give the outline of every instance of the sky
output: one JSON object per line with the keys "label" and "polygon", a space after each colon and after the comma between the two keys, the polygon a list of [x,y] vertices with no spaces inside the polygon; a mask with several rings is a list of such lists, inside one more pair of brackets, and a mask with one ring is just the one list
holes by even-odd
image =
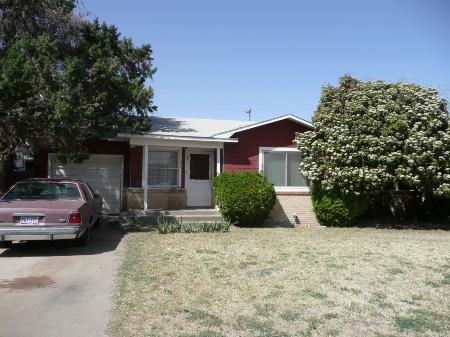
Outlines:
{"label": "sky", "polygon": [[450,96],[450,0],[210,0],[82,0],[89,19],[96,17],[102,22],[116,26],[122,35],[132,39],[135,46],[150,44],[153,50],[154,66],[159,68],[150,83],[154,90],[154,104],[158,106],[157,116],[224,119],[229,120],[248,120],[247,110],[251,109],[251,120],[261,121],[289,114],[311,121],[320,99],[322,87],[327,84],[338,85],[339,77],[348,74],[360,80],[384,80],[390,82],[413,82],[425,87],[435,88],[448,100]]}

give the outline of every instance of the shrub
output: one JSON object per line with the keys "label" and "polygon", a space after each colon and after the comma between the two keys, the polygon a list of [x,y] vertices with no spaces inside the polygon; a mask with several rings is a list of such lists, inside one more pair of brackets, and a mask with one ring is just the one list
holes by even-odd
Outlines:
{"label": "shrub", "polygon": [[419,220],[423,221],[436,220],[443,220],[447,219],[450,215],[450,199],[446,198],[440,198],[433,196],[429,196],[423,199],[421,203],[419,209]]}
{"label": "shrub", "polygon": [[351,194],[347,194],[334,190],[325,190],[319,185],[314,185],[311,195],[314,211],[320,224],[327,226],[345,226],[350,225],[355,222],[358,217],[366,211],[369,205],[369,201],[367,197],[363,196],[358,196]]}
{"label": "shrub", "polygon": [[236,172],[229,173],[225,172],[214,178],[212,184],[214,191],[216,203],[224,219],[238,226],[259,226],[268,218],[276,200],[275,190],[272,183],[265,177],[259,173],[250,171]]}
{"label": "shrub", "polygon": [[203,222],[194,222],[184,223],[181,219],[180,221],[172,220],[158,219],[158,225],[156,229],[160,234],[164,234],[180,232],[185,233],[210,232],[228,232],[231,225],[229,222],[215,222],[211,223]]}

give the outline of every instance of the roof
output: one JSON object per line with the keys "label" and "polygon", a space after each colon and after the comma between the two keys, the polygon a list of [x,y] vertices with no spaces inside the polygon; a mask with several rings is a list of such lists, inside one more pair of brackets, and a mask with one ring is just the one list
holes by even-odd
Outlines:
{"label": "roof", "polygon": [[291,120],[312,129],[315,128],[311,123],[296,116],[289,114],[261,122],[228,120],[207,119],[185,118],[169,117],[151,116],[150,121],[152,126],[150,131],[140,135],[122,134],[119,135],[120,138],[135,138],[185,140],[190,140],[206,142],[237,142],[237,138],[232,138],[235,133],[283,120]]}
{"label": "roof", "polygon": [[275,118],[260,122],[253,123],[249,125],[240,127],[235,129],[231,129],[227,131],[220,133],[215,134],[214,137],[218,137],[227,138],[231,137],[233,134],[250,129],[269,124],[283,120],[291,120],[298,123],[313,129],[314,128],[313,124],[296,116],[289,114],[285,115]]}
{"label": "roof", "polygon": [[185,137],[199,137],[204,138],[213,137],[214,135],[224,133],[229,130],[245,127],[255,124],[255,122],[247,121],[224,120],[206,119],[185,118],[165,117],[158,117],[154,116],[149,119],[152,126],[150,131],[146,134]]}

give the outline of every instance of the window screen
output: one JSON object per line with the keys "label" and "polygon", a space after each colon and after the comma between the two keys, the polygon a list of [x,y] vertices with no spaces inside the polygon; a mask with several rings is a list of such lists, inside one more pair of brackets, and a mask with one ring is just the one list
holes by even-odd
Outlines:
{"label": "window screen", "polygon": [[155,186],[178,186],[178,172],[179,168],[178,161],[178,151],[149,151],[148,178],[148,185]]}
{"label": "window screen", "polygon": [[191,154],[190,157],[190,179],[193,180],[209,180],[210,178],[210,155],[208,154]]}
{"label": "window screen", "polygon": [[301,152],[290,152],[274,151],[272,152],[264,152],[264,175],[277,186],[307,186],[306,178],[299,172],[299,166],[302,160]]}

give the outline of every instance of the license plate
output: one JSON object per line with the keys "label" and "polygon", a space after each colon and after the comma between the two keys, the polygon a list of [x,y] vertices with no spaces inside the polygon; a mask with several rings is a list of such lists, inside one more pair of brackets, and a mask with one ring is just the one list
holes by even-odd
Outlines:
{"label": "license plate", "polygon": [[25,225],[31,225],[38,224],[39,222],[39,217],[37,216],[22,216],[20,219],[20,224]]}

